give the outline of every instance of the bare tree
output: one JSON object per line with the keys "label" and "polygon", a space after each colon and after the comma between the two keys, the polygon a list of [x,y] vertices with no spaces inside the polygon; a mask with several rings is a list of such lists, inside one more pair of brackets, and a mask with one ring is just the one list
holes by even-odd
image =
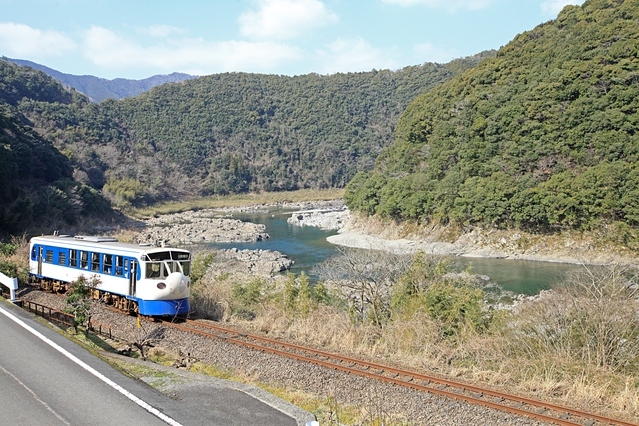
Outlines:
{"label": "bare tree", "polygon": [[391,290],[394,282],[407,271],[411,264],[411,256],[395,254],[383,251],[338,247],[339,254],[332,257],[315,267],[313,271],[321,280],[333,285],[339,290],[356,316],[356,321],[363,322],[368,316],[375,325],[381,325],[388,316],[389,312]]}
{"label": "bare tree", "polygon": [[149,330],[142,322],[138,321],[138,329],[135,340],[129,343],[130,345],[136,348],[139,352],[143,360],[147,360],[148,356],[148,350],[164,339],[165,328],[160,326],[151,326]]}

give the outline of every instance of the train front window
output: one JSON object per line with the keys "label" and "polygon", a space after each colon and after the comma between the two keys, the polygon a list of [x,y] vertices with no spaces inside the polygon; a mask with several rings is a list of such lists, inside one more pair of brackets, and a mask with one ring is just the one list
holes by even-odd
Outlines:
{"label": "train front window", "polygon": [[162,263],[160,262],[147,262],[146,267],[146,277],[149,278],[162,278],[166,277],[166,275],[162,273]]}
{"label": "train front window", "polygon": [[180,264],[182,269],[182,273],[186,276],[189,276],[190,274],[190,261],[184,261],[178,263]]}
{"label": "train front window", "polygon": [[190,274],[190,253],[181,251],[162,251],[158,252],[147,253],[143,260],[146,260],[146,278],[165,278],[170,274],[174,272],[180,272],[187,276]]}
{"label": "train front window", "polygon": [[158,252],[148,253],[147,256],[151,261],[155,261],[170,260],[171,258],[171,252],[169,251],[165,251],[161,252]]}

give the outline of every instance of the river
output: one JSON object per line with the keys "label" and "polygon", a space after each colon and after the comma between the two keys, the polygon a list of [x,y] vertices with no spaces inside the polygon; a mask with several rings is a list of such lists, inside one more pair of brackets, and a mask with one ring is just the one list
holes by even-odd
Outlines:
{"label": "river", "polygon": [[[291,271],[297,273],[304,271],[309,274],[314,265],[337,253],[336,247],[326,241],[327,237],[336,233],[336,231],[327,231],[314,227],[301,227],[288,224],[286,220],[292,212],[276,211],[267,213],[234,213],[233,218],[249,222],[264,224],[270,236],[267,240],[251,243],[216,243],[211,246],[219,248],[258,249],[279,251],[295,261]],[[456,262],[460,262],[462,269],[472,263],[472,271],[477,274],[489,276],[493,282],[497,284],[505,290],[520,294],[533,295],[544,289],[548,289],[552,284],[560,281],[569,273],[578,269],[579,265],[559,263],[502,259],[455,257]]]}

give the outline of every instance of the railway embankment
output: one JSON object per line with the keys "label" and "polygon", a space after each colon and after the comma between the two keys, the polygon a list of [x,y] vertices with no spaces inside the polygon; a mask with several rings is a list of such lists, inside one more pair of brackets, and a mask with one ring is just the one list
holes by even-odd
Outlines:
{"label": "railway embankment", "polygon": [[[140,361],[118,357],[118,365],[132,374],[138,374],[140,379],[173,396],[179,395],[179,389],[195,385],[199,381],[185,375],[185,368],[194,371],[206,371],[209,366],[216,366],[218,371],[235,371],[244,382],[273,388],[294,390],[297,401],[315,398],[327,401],[325,409],[332,413],[327,416],[333,419],[347,419],[349,414],[333,401],[360,408],[365,418],[379,417],[389,424],[401,424],[464,425],[475,424],[537,426],[548,424],[534,419],[407,388],[402,388],[370,378],[366,378],[240,346],[222,339],[216,340],[166,327],[162,323],[140,322],[135,318],[95,305],[92,312],[92,318],[95,323],[110,325],[113,332],[112,350],[128,353],[137,345],[144,344],[149,357],[158,360],[175,359],[173,367],[158,373],[149,373],[146,369],[140,370]],[[34,290],[23,295],[26,299],[59,309],[64,309],[64,299],[55,295]],[[148,369],[154,368],[152,363],[144,363]],[[186,359],[188,366],[183,364]]]}

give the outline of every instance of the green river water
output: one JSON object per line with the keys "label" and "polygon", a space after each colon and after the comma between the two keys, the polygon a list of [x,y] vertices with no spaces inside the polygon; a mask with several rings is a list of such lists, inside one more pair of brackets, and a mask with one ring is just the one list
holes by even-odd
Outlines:
{"label": "green river water", "polygon": [[[275,250],[283,253],[296,262],[290,270],[296,273],[304,271],[310,275],[313,266],[336,253],[335,246],[326,241],[327,237],[336,233],[336,231],[326,231],[313,227],[301,227],[288,224],[286,220],[292,212],[270,212],[268,213],[239,213],[233,214],[233,218],[255,223],[264,224],[270,236],[268,240],[252,243],[217,243],[212,246],[220,248],[256,249]],[[559,263],[501,259],[456,257],[463,268],[472,262],[472,271],[477,274],[485,275],[505,290],[528,295],[536,294],[541,290],[550,288],[552,284],[562,280],[568,273],[577,269],[579,265]]]}

